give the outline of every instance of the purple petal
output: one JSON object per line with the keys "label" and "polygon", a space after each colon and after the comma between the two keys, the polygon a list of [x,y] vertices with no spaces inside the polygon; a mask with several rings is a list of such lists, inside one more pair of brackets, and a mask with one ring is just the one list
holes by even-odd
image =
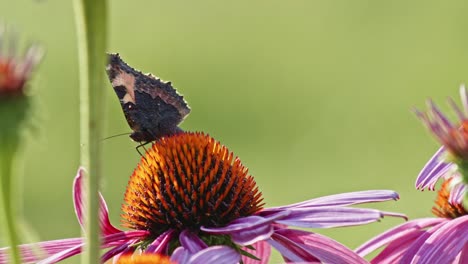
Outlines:
{"label": "purple petal", "polygon": [[355,253],[341,244],[327,237],[314,233],[299,230],[283,229],[279,230],[276,230],[269,242],[274,247],[278,249],[282,255],[293,262],[300,262],[315,261],[319,260],[326,263],[368,263]]}
{"label": "purple petal", "polygon": [[132,249],[133,251],[133,244],[137,242],[139,240],[131,240],[121,245],[115,247],[106,252],[101,258],[101,262],[104,263],[108,260],[112,258],[117,256],[123,252],[125,252],[129,249]]}
{"label": "purple petal", "polygon": [[[286,225],[307,228],[327,228],[360,225],[370,223],[380,220],[385,214],[379,210],[362,208],[340,207],[332,206],[330,207],[308,208],[290,209],[291,213],[286,217],[276,221],[277,223]],[[404,216],[396,214],[392,214],[395,216],[405,217]]]}
{"label": "purple petal", "polygon": [[275,220],[283,218],[289,214],[288,210],[265,217],[255,216],[251,216],[237,219],[233,221],[225,227],[217,228],[206,228],[202,227],[201,230],[208,233],[219,234],[226,234],[230,235],[232,240],[236,243],[243,245],[249,245],[268,238],[272,235],[273,231],[273,226],[272,224]]}
{"label": "purple petal", "polygon": [[84,244],[80,244],[80,245],[75,246],[66,250],[62,251],[47,258],[39,262],[36,263],[38,264],[44,264],[55,263],[63,260],[78,254],[81,253],[82,249],[82,248]]}
{"label": "purple petal", "polygon": [[[426,241],[439,227],[444,225],[445,224],[449,222],[447,221],[434,226],[427,230],[425,230],[412,242],[406,249],[399,260],[402,263],[412,263],[418,260],[418,256],[416,256],[417,253]],[[391,242],[396,244],[400,241],[395,241]],[[374,262],[377,263],[379,262]]]}
{"label": "purple petal", "polygon": [[183,230],[179,236],[179,240],[182,246],[183,247],[189,251],[189,253],[193,254],[202,250],[208,247],[205,242],[204,243],[198,236],[187,230]]}
{"label": "purple petal", "polygon": [[273,214],[271,214],[265,217],[255,215],[246,217],[239,218],[233,221],[224,227],[201,227],[201,230],[209,233],[216,234],[228,234],[247,229],[255,228],[260,226],[269,225],[279,219],[286,217],[291,212],[285,211]]}
{"label": "purple petal", "polygon": [[267,242],[263,241],[258,241],[260,242],[257,242],[252,245],[255,249],[250,249],[246,247],[242,248],[242,249],[251,254],[255,256],[261,260],[256,260],[252,258],[242,255],[242,260],[243,264],[268,264],[271,253],[271,247]]}
{"label": "purple petal", "polygon": [[147,237],[150,233],[149,231],[141,230],[134,230],[130,231],[122,231],[118,233],[104,236],[102,239],[102,244],[104,247],[108,247],[110,245],[114,245],[111,243],[115,242],[119,242],[119,244],[138,238],[143,239]]}
{"label": "purple petal", "polygon": [[225,246],[212,246],[207,248],[196,253],[189,258],[188,264],[200,264],[213,263],[234,264],[238,263],[241,259],[240,254],[233,249],[229,247]]}
{"label": "purple petal", "polygon": [[462,182],[459,182],[453,186],[450,192],[449,201],[449,203],[454,204],[462,204],[463,199],[466,192],[466,184]]}
{"label": "purple petal", "polygon": [[[75,212],[78,220],[83,230],[84,230],[84,205],[85,203],[83,195],[84,194],[83,189],[83,178],[85,171],[84,167],[80,167],[74,180],[73,187],[73,195]],[[110,222],[108,212],[108,207],[103,197],[99,192],[100,202],[100,223],[101,231],[104,235],[108,235],[121,232],[121,231],[113,226]]]}
{"label": "purple petal", "polygon": [[285,206],[275,207],[269,208],[262,210],[259,214],[264,215],[262,214],[284,210],[288,210],[292,208],[322,207],[337,206],[345,206],[365,203],[386,201],[391,200],[397,200],[399,197],[397,193],[393,191],[383,190],[372,190],[368,191],[364,191],[345,193],[321,197]]}
{"label": "purple petal", "polygon": [[167,254],[167,250],[174,233],[174,230],[170,229],[171,230],[166,231],[160,235],[147,247],[146,252],[156,253],[163,254]]}
{"label": "purple petal", "polygon": [[182,247],[179,247],[175,249],[170,258],[170,261],[179,264],[183,264],[188,263],[189,259],[191,255],[189,252],[189,251]]}
{"label": "purple petal", "polygon": [[468,263],[468,244],[465,244],[463,249],[462,250],[461,254],[459,256],[458,262],[456,263]]}
{"label": "purple petal", "polygon": [[452,220],[439,228],[434,234],[430,236],[419,250],[417,254],[421,263],[449,263],[455,259],[457,255],[461,252],[468,240],[468,236],[465,235],[468,233],[468,216],[463,216]]}
{"label": "purple petal", "polygon": [[406,263],[401,261],[401,260],[404,255],[414,244],[420,237],[425,236],[426,232],[418,229],[412,229],[408,231],[410,231],[400,238],[391,242],[375,257],[371,261],[372,264],[382,264],[389,263],[387,264],[396,263]]}
{"label": "purple petal", "polygon": [[437,106],[432,100],[428,100],[428,106],[431,112],[434,116],[434,118],[438,120],[440,122],[437,122],[443,125],[445,129],[453,129],[454,127],[453,125],[447,117],[441,112]]}
{"label": "purple petal", "polygon": [[400,225],[389,230],[379,235],[368,241],[355,250],[357,254],[361,256],[365,256],[381,247],[385,246],[393,241],[398,240],[402,238],[406,235],[410,233],[414,232],[414,230],[421,230],[429,227],[434,226],[443,222],[450,221],[442,218],[425,218],[411,221]]}
{"label": "purple petal", "polygon": [[[22,259],[22,263],[36,263],[40,260],[45,258],[49,256],[74,247],[83,243],[83,238],[72,238],[70,239],[65,239],[49,241],[21,245],[19,246],[21,254]],[[0,264],[4,264],[8,263],[6,254],[9,252],[9,246],[4,248],[0,248]]]}
{"label": "purple petal", "polygon": [[443,162],[442,158],[445,154],[445,148],[441,147],[431,158],[425,165],[417,177],[415,185],[417,189],[423,190],[428,187],[430,190],[434,190],[434,186],[438,179],[444,175],[453,165],[452,163]]}

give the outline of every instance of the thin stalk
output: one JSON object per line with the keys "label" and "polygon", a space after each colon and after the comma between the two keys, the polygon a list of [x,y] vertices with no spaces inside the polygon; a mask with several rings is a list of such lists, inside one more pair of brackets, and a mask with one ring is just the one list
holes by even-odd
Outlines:
{"label": "thin stalk", "polygon": [[0,212],[3,216],[4,230],[6,233],[7,242],[10,246],[10,257],[11,263],[20,264],[20,254],[17,246],[19,242],[17,235],[18,233],[17,220],[16,222],[13,208],[14,202],[14,198],[11,192],[14,188],[13,183],[12,167],[13,167],[14,156],[16,149],[14,140],[8,138],[3,135],[0,138],[0,146],[2,147],[0,155],[0,193],[1,191],[0,198],[1,208],[3,208],[3,212]]}
{"label": "thin stalk", "polygon": [[82,261],[83,264],[94,263],[99,263],[100,232],[99,223],[99,200],[98,191],[100,186],[102,171],[102,156],[99,141],[102,137],[105,95],[104,73],[106,61],[107,13],[107,5],[106,0],[74,0],[78,47],[80,79],[80,126],[81,164],[85,167],[89,169],[89,173],[85,175],[85,192],[87,213],[86,211],[85,228],[86,245]]}

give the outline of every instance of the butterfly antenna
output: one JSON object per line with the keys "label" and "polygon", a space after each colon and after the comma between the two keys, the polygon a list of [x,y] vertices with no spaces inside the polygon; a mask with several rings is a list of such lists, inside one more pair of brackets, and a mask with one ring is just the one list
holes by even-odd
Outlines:
{"label": "butterfly antenna", "polygon": [[128,132],[127,133],[123,133],[115,135],[110,136],[102,139],[102,141],[113,138],[125,135],[129,135],[132,133]]}

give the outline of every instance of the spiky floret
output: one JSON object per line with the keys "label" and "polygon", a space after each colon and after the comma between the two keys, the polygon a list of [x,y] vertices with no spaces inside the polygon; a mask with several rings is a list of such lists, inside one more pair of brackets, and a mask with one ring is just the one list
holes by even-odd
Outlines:
{"label": "spiky floret", "polygon": [[263,208],[262,197],[253,178],[237,157],[224,146],[209,136],[202,133],[192,133],[188,132],[162,138],[153,144],[143,157],[129,180],[122,209],[122,217],[124,226],[134,229],[150,231],[153,235],[158,235],[169,229],[182,230],[187,229],[197,231],[201,226],[216,227],[225,225],[237,218],[251,215]]}
{"label": "spiky floret", "polygon": [[438,190],[438,195],[435,202],[437,204],[432,208],[432,212],[439,217],[453,219],[457,218],[461,216],[467,215],[467,212],[461,203],[450,203],[450,185],[452,178],[448,178],[450,179],[445,180],[442,185],[439,191]]}

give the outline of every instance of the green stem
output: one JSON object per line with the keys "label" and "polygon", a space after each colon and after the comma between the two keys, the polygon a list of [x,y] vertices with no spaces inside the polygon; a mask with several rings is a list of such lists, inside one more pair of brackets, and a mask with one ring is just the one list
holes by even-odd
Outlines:
{"label": "green stem", "polygon": [[100,184],[100,178],[102,174],[102,156],[99,141],[102,137],[105,95],[104,72],[106,60],[107,16],[107,5],[106,0],[75,0],[75,11],[79,57],[80,83],[80,126],[81,162],[83,166],[89,169],[89,173],[85,177],[85,192],[86,201],[85,236],[87,241],[82,263],[99,263],[100,234],[99,221],[99,199],[98,192]]}
{"label": "green stem", "polygon": [[17,235],[18,231],[13,208],[14,202],[14,198],[11,192],[14,188],[13,184],[14,180],[12,173],[13,162],[14,160],[14,155],[16,151],[16,142],[10,138],[6,137],[4,133],[0,137],[1,154],[0,161],[0,200],[1,208],[3,208],[3,212],[0,212],[3,216],[4,229],[7,237],[7,242],[10,246],[11,249],[10,258],[14,264],[20,264],[20,254],[17,246],[19,243]]}

